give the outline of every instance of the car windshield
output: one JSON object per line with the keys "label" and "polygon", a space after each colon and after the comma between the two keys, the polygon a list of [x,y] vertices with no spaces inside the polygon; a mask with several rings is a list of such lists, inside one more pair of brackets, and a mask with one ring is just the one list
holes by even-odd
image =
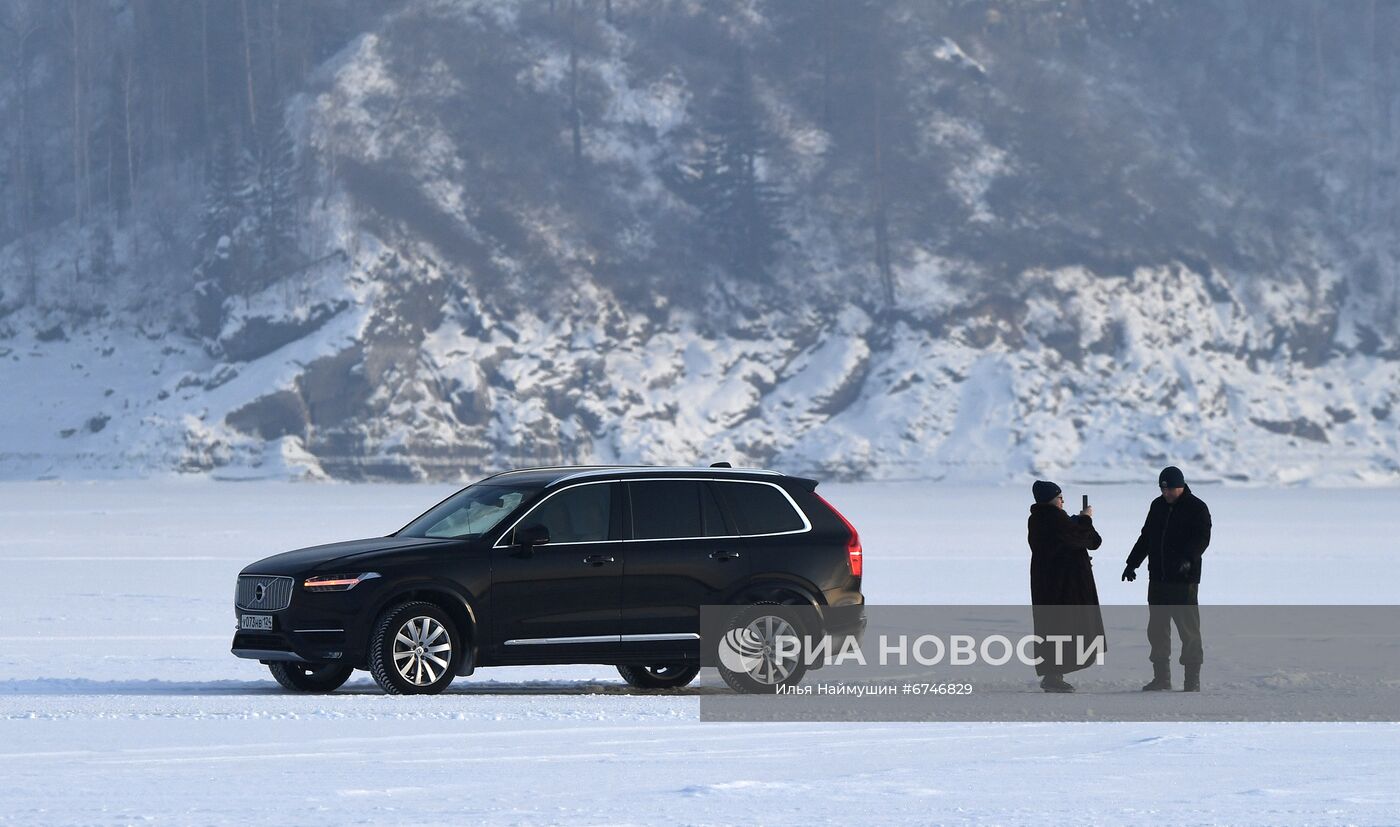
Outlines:
{"label": "car windshield", "polygon": [[413,537],[461,539],[478,536],[490,530],[522,503],[540,490],[540,486],[528,486],[489,484],[477,484],[464,489],[436,506],[398,532],[398,536]]}

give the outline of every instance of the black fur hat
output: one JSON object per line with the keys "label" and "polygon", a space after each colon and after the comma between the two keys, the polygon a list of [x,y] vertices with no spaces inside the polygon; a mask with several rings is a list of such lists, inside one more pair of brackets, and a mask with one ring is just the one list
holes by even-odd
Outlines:
{"label": "black fur hat", "polygon": [[1061,493],[1061,488],[1053,482],[1042,480],[1038,480],[1033,484],[1032,491],[1034,500],[1037,504],[1049,502]]}

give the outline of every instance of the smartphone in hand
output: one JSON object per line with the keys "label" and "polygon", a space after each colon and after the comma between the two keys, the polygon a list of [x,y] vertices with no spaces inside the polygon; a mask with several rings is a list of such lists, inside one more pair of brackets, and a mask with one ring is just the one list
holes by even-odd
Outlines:
{"label": "smartphone in hand", "polygon": [[1082,509],[1086,509],[1089,507],[1089,503],[1087,493],[1082,496]]}

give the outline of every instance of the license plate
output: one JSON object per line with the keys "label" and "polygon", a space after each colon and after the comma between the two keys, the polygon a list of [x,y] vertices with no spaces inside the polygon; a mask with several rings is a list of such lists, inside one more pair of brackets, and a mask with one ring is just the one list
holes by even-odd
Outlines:
{"label": "license plate", "polygon": [[270,615],[249,615],[245,614],[240,616],[240,629],[247,630],[270,631],[273,629],[273,617]]}

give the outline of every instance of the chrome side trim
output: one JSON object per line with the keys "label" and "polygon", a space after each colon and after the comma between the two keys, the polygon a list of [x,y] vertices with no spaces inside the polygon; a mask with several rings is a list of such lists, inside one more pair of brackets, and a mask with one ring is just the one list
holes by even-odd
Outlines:
{"label": "chrome side trim", "polygon": [[655,633],[653,634],[605,635],[518,639],[505,640],[504,645],[544,645],[578,643],[639,642],[694,640],[700,640],[699,633]]}
{"label": "chrome side trim", "polygon": [[[578,541],[546,544],[546,547],[606,543],[635,543],[664,542],[684,540],[715,540],[772,537],[808,533],[813,529],[810,520],[788,492],[777,484],[761,480],[743,479],[720,479],[712,477],[646,477],[642,478],[614,478],[578,483],[552,491],[513,523],[498,539],[492,548],[499,549],[511,548],[505,541],[522,521],[556,494],[585,485],[604,484],[618,482],[631,484],[652,481],[693,481],[761,485],[766,485],[777,489],[802,521],[803,528],[788,531],[757,534],[743,534],[696,537],[678,537],[614,540]],[[777,472],[764,471],[775,476],[783,476]]]}
{"label": "chrome side trim", "polygon": [[593,636],[578,636],[545,638],[513,639],[505,641],[504,645],[531,645],[554,644],[587,643],[598,643],[619,642],[621,635],[595,635]]}

